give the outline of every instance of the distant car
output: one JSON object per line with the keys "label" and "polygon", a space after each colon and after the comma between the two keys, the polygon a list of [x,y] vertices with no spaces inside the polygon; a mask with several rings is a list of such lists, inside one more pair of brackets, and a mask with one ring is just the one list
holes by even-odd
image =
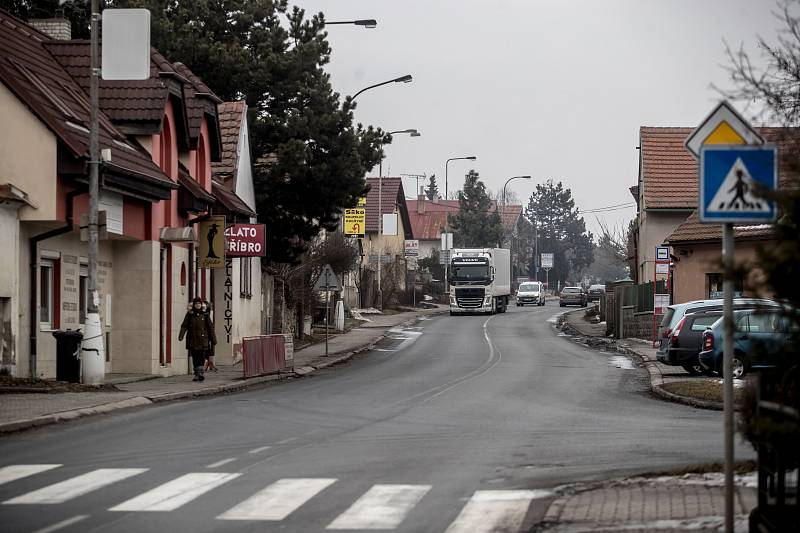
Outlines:
{"label": "distant car", "polygon": [[[660,341],[660,345],[657,351],[657,355],[665,355],[669,345],[670,336],[678,323],[686,314],[690,314],[702,311],[723,310],[723,299],[708,299],[706,300],[697,300],[668,306],[663,316],[658,329],[657,337]],[[780,304],[771,300],[756,298],[736,298],[734,301],[734,309],[750,309],[768,306],[775,307],[780,307]]]}
{"label": "distant car", "polygon": [[581,287],[575,286],[570,287],[564,287],[560,294],[560,307],[564,307],[568,305],[578,305],[582,307],[587,307],[587,299],[586,294]]}
{"label": "distant car", "polygon": [[[732,369],[733,377],[740,380],[751,368],[771,366],[776,355],[781,352],[788,342],[797,340],[799,333],[796,321],[789,317],[785,308],[756,309],[734,311],[734,329]],[[699,362],[705,370],[721,374],[723,355],[724,320],[720,318],[703,334],[702,349],[698,355]]]}
{"label": "distant car", "polygon": [[704,368],[699,364],[698,353],[702,350],[703,333],[713,325],[722,315],[722,310],[710,310],[685,315],[677,324],[670,336],[667,350],[657,353],[657,360],[671,366],[680,366],[693,375],[704,373]]}
{"label": "distant car", "polygon": [[541,306],[545,305],[545,294],[543,288],[543,283],[536,281],[534,282],[525,282],[521,283],[517,291],[516,298],[516,306],[533,305]]}
{"label": "distant car", "polygon": [[594,284],[589,287],[588,291],[587,300],[590,302],[595,301],[599,301],[605,292],[605,285],[599,284]]}

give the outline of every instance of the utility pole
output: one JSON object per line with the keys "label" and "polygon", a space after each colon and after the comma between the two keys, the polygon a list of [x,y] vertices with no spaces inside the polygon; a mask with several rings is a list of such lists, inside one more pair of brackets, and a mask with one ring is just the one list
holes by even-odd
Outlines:
{"label": "utility pole", "polygon": [[99,43],[99,0],[91,0],[90,83],[90,146],[89,179],[88,248],[87,258],[88,264],[88,288],[89,294],[81,360],[83,382],[94,385],[103,383],[105,375],[105,355],[104,342],[99,314],[99,295],[97,285],[97,268],[99,252],[99,240],[98,221],[100,153],[99,146],[99,85],[100,69],[98,53]]}

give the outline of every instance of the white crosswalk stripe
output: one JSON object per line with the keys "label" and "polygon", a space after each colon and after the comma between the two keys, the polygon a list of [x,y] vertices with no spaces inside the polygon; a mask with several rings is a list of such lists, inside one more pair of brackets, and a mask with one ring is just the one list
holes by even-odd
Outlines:
{"label": "white crosswalk stripe", "polygon": [[24,465],[11,465],[0,468],[0,485],[33,475],[62,466],[61,464],[26,464]]}
{"label": "white crosswalk stripe", "polygon": [[223,520],[262,520],[279,521],[284,519],[301,506],[324,489],[336,482],[336,479],[324,478],[294,478],[279,480],[217,517]]}
{"label": "white crosswalk stripe", "polygon": [[213,489],[240,476],[238,473],[231,474],[227,473],[189,473],[164,484],[109,509],[111,511],[171,511],[180,507]]}
{"label": "white crosswalk stripe", "polygon": [[114,483],[142,473],[149,469],[143,468],[102,468],[34,491],[3,502],[5,504],[60,504]]}
{"label": "white crosswalk stripe", "polygon": [[413,485],[377,484],[364,494],[348,509],[327,526],[327,529],[395,529],[413,508],[431,488],[431,485]]}
{"label": "white crosswalk stripe", "polygon": [[473,533],[512,532],[519,531],[531,501],[535,499],[545,497],[552,493],[546,491],[524,490],[480,490],[475,492],[455,520],[448,528],[445,533]]}

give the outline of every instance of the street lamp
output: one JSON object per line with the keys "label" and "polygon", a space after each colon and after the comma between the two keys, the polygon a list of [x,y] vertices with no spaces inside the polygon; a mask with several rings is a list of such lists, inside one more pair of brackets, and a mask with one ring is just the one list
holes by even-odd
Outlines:
{"label": "street lamp", "polygon": [[[383,241],[382,228],[382,164],[383,154],[379,163],[378,195],[378,235],[379,239],[378,252],[377,279],[378,288],[377,292],[378,300],[378,308],[382,310],[383,308],[381,281],[381,266]],[[408,134],[412,137],[418,137],[422,135],[415,129],[407,129],[388,132],[388,135],[401,134]]]}
{"label": "street lamp", "polygon": [[412,81],[413,77],[409,74],[373,85],[364,88],[360,90],[351,97],[351,101],[354,101],[358,95],[368,90],[391,83],[408,83]]}
{"label": "street lamp", "polygon": [[466,156],[464,157],[457,157],[451,158],[446,160],[446,171],[445,194],[445,200],[449,199],[448,198],[448,166],[450,161],[457,160],[472,160],[472,161],[476,160],[476,156]]}
{"label": "street lamp", "polygon": [[368,29],[374,29],[377,25],[377,21],[374,19],[359,19],[361,20],[345,21],[335,21],[329,22],[325,20],[324,25],[352,25],[361,26]]}
{"label": "street lamp", "polygon": [[[445,288],[448,293],[449,291],[449,283],[448,279],[449,271],[449,266],[448,239],[445,237],[445,246],[442,252],[445,256]],[[445,199],[446,201],[448,198],[448,166],[450,161],[457,160],[476,160],[476,156],[465,156],[463,157],[454,157],[446,160]],[[446,218],[446,222],[445,235],[449,234],[449,214]]]}
{"label": "street lamp", "polygon": [[[533,178],[529,175],[523,175],[519,176],[515,176],[508,179],[505,183],[502,190],[502,197],[503,210],[501,214],[501,225],[502,223],[502,218],[505,213],[506,201],[506,188],[509,182],[515,179],[524,179],[529,180]],[[510,279],[513,286],[513,235],[516,228],[512,228],[512,232],[510,240]]]}

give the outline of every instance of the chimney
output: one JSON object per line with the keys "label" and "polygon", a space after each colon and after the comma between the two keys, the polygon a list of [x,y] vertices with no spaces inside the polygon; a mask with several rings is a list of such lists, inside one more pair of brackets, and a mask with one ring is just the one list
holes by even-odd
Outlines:
{"label": "chimney", "polygon": [[426,210],[426,206],[425,203],[427,199],[424,190],[424,186],[420,186],[420,188],[417,203],[417,214],[424,214]]}
{"label": "chimney", "polygon": [[62,18],[52,18],[48,19],[32,19],[28,21],[28,24],[34,28],[55,40],[69,40],[72,38],[71,33],[71,25],[69,20]]}

